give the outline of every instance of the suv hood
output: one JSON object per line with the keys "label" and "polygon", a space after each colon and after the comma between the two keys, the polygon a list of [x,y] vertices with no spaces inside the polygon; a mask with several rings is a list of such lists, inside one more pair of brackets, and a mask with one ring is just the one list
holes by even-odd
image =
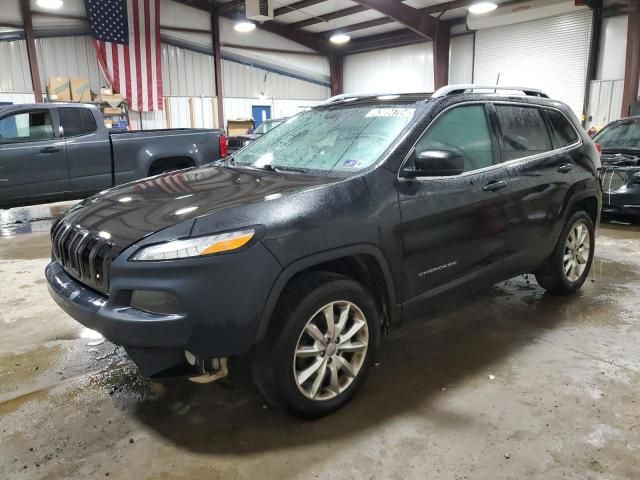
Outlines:
{"label": "suv hood", "polygon": [[193,219],[225,209],[257,204],[269,200],[271,196],[282,196],[338,181],[338,178],[279,173],[252,169],[219,167],[210,165],[151,177],[108,190],[87,199],[70,210],[62,220],[101,233],[112,240],[120,251],[135,242],[151,234],[173,226],[168,232],[169,238],[188,234],[193,224]]}

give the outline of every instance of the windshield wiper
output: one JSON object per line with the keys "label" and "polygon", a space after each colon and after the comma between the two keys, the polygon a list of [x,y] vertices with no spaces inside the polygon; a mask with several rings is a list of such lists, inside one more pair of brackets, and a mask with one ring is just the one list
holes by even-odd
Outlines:
{"label": "windshield wiper", "polygon": [[296,167],[282,166],[274,166],[271,164],[265,164],[258,168],[261,168],[265,170],[276,172],[283,171],[295,172],[300,173],[305,173],[308,171],[305,169]]}

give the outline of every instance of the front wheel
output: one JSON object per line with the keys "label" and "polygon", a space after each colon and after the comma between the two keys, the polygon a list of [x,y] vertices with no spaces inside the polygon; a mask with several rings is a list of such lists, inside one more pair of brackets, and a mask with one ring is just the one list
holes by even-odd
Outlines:
{"label": "front wheel", "polygon": [[552,254],[546,262],[535,274],[539,284],[549,292],[557,294],[567,294],[577,291],[585,282],[590,270],[593,259],[595,243],[595,230],[592,220],[586,212],[580,210],[571,216],[564,227],[557,244]]}
{"label": "front wheel", "polygon": [[359,283],[345,277],[325,272],[314,272],[294,279],[294,284],[285,291],[275,313],[271,330],[264,341],[257,347],[252,359],[252,369],[256,383],[267,399],[297,415],[310,418],[323,416],[339,408],[349,401],[363,381],[370,367],[379,342],[380,327],[378,310],[372,297]]}

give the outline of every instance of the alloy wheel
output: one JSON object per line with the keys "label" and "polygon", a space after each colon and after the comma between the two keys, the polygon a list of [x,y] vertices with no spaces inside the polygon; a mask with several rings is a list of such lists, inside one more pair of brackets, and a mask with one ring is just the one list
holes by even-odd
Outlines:
{"label": "alloy wheel", "polygon": [[588,264],[591,245],[589,231],[586,225],[582,222],[578,222],[571,228],[565,244],[563,260],[563,269],[566,277],[569,281],[574,282],[578,281],[583,274]]}
{"label": "alloy wheel", "polygon": [[322,401],[334,398],[347,389],[357,377],[364,363],[369,343],[369,334],[367,322],[363,313],[354,303],[342,300],[329,303],[320,309],[309,319],[297,341],[293,362],[293,371],[299,391],[310,400]]}

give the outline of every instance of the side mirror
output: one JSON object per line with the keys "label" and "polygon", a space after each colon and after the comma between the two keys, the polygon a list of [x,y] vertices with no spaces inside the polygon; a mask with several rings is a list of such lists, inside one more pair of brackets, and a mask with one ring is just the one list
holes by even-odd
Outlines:
{"label": "side mirror", "polygon": [[409,176],[416,177],[422,177],[453,176],[463,174],[465,164],[464,157],[458,153],[448,150],[424,150],[426,151],[417,152],[414,159],[415,168],[409,171]]}

